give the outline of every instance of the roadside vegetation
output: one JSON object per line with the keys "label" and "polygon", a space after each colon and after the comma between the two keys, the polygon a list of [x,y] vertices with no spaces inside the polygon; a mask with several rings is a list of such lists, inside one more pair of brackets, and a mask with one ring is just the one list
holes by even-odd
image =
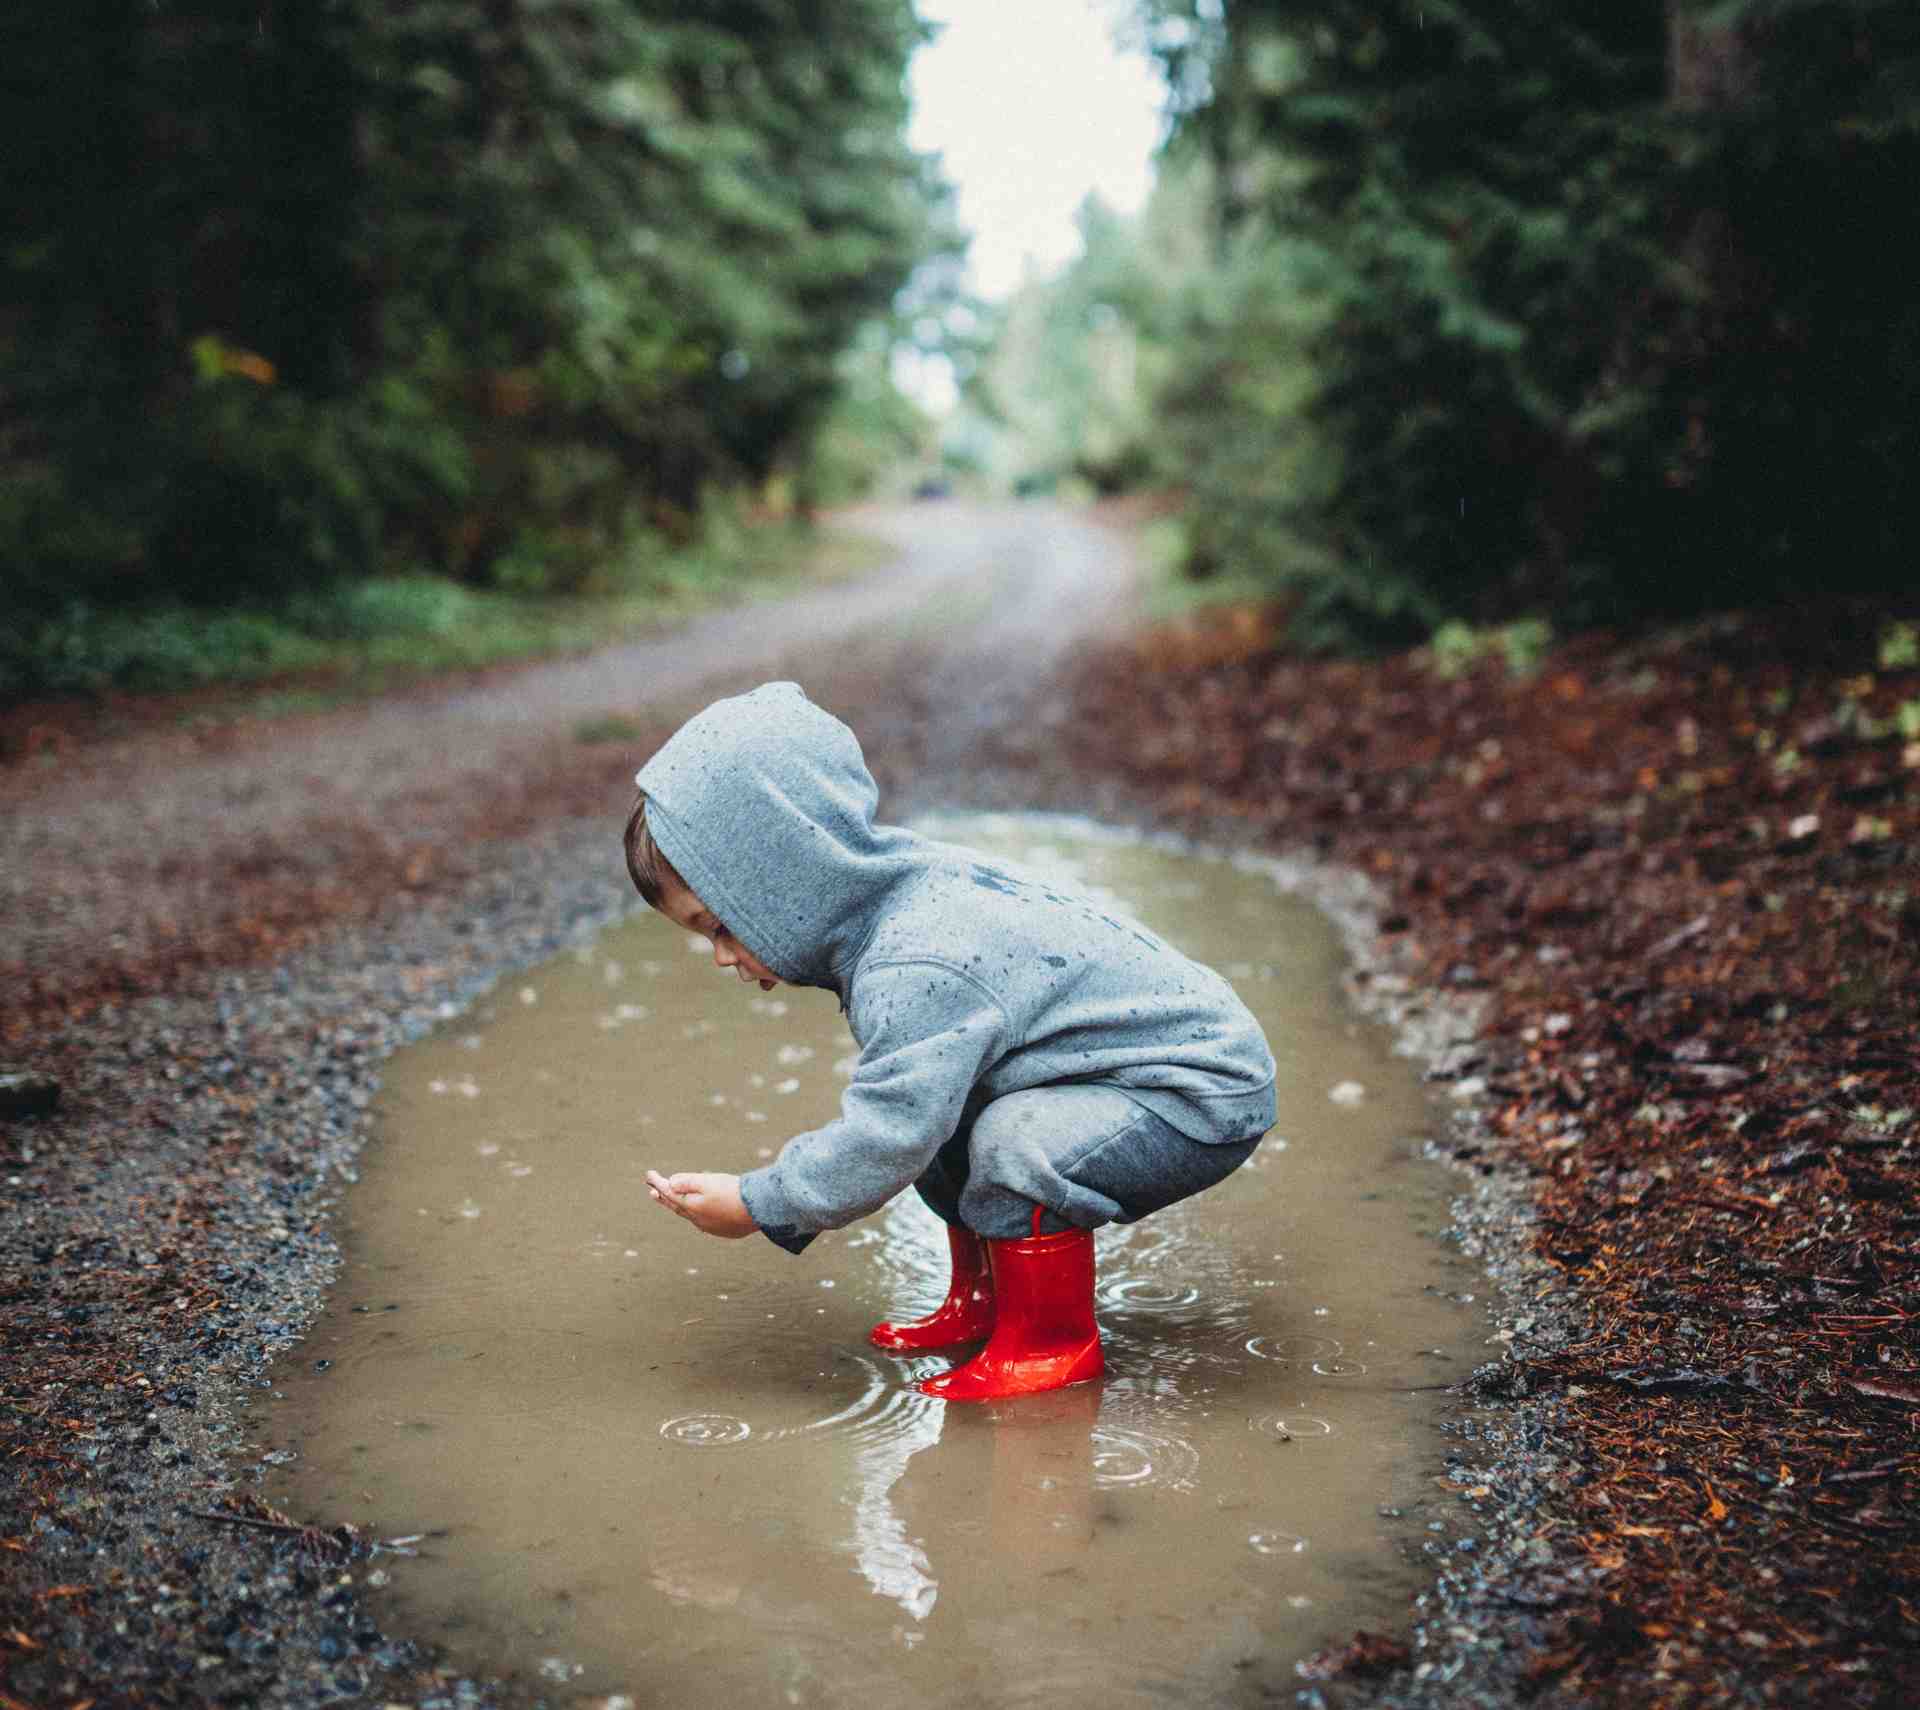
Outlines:
{"label": "roadside vegetation", "polygon": [[119,606],[76,601],[0,638],[0,703],[28,697],[272,683],[290,708],[371,693],[424,674],[590,650],[634,637],[703,608],[789,593],[881,566],[888,554],[884,544],[849,527],[789,520],[710,522],[697,546],[647,553],[631,550],[568,593],[472,586],[434,574],[374,575],[283,597],[209,609],[178,601]]}

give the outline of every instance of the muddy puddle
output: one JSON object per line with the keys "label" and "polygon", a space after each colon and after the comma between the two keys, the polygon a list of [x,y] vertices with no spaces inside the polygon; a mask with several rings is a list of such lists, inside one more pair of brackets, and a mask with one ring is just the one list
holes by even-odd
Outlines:
{"label": "muddy puddle", "polygon": [[794,1259],[762,1240],[716,1242],[647,1202],[647,1167],[745,1170],[834,1113],[853,1046],[830,994],[782,989],[766,996],[713,969],[703,942],[649,915],[517,979],[389,1063],[374,1140],[338,1217],[347,1262],[329,1308],[253,1426],[278,1466],[267,1494],[303,1518],[430,1536],[419,1559],[383,1557],[359,1574],[389,1628],[443,1643],[460,1667],[518,1675],[559,1703],[614,1698],[676,1707],[917,1703],[932,1706],[1235,1704],[1293,1691],[1297,1659],[1358,1627],[1402,1628],[1424,1522],[1386,1512],[1424,1504],[1439,1466],[1438,1390],[1482,1357],[1474,1273],[1442,1240],[1448,1179],[1419,1154],[1433,1115],[1411,1066],[1343,1004],[1334,930],[1255,865],[1187,857],[1056,820],[991,817],[929,823],[929,830],[1095,887],[1231,979],[1265,1025],[1280,1065],[1280,1123],[1249,1165],[1222,1187],[1098,1241],[1098,1293],[1109,1367],[1103,1383],[998,1405],[946,1405],[906,1387],[948,1357],[887,1358],[864,1340],[874,1320],[930,1309],[944,1285],[944,1232],[911,1194]]}

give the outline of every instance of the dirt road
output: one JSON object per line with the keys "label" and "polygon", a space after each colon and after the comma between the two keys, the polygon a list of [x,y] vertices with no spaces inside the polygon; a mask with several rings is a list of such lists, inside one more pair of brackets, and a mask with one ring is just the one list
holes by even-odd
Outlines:
{"label": "dirt road", "polygon": [[[0,771],[0,978],[15,995],[8,1036],[101,995],[160,991],[189,971],[282,952],[328,918],[364,916],[390,899],[472,877],[491,842],[529,834],[558,816],[620,811],[633,765],[685,713],[715,694],[773,676],[795,675],[826,705],[874,708],[877,765],[935,799],[954,775],[978,785],[997,752],[1015,759],[1045,731],[1048,711],[1035,703],[1061,651],[1122,621],[1130,608],[1133,570],[1122,536],[1059,509],[935,504],[862,510],[847,521],[897,548],[881,573],[795,598],[715,612],[655,639],[297,717],[151,725],[130,735]],[[583,736],[625,724],[625,740],[589,742]]]}

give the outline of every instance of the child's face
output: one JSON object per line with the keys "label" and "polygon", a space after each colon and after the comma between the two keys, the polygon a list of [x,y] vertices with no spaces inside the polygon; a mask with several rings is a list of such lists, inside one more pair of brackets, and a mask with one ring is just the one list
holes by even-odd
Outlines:
{"label": "child's face", "polygon": [[758,983],[763,991],[771,991],[779,982],[779,978],[729,932],[690,888],[669,878],[663,888],[661,911],[684,929],[707,938],[712,946],[716,967],[735,969],[740,979],[748,983]]}

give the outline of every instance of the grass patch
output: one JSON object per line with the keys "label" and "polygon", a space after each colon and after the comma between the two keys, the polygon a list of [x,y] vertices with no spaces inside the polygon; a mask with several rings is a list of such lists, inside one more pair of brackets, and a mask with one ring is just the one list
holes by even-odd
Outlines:
{"label": "grass patch", "polygon": [[885,543],[848,529],[778,524],[727,527],[683,552],[651,551],[597,571],[583,591],[561,595],[478,590],[428,575],[386,576],[291,596],[273,605],[221,611],[171,604],[115,609],[76,601],[57,613],[23,621],[0,640],[0,705],[45,696],[274,684],[248,699],[254,713],[295,713],[371,694],[429,674],[583,652],[641,636],[714,607],[782,596],[880,569],[892,551]]}

